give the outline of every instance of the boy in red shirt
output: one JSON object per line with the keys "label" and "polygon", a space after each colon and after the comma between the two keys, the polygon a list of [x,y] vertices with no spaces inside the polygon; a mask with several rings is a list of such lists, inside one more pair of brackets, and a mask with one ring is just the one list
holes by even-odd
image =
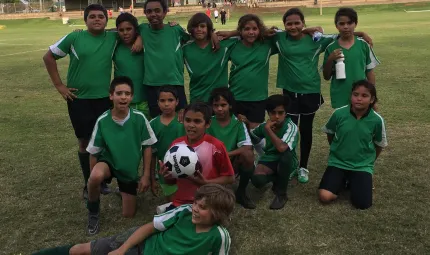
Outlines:
{"label": "boy in red shirt", "polygon": [[201,171],[196,171],[195,175],[187,178],[172,179],[171,174],[160,160],[161,172],[170,183],[176,183],[178,187],[177,191],[174,195],[173,202],[157,208],[157,213],[161,213],[166,210],[167,211],[184,204],[193,203],[195,191],[201,186],[210,183],[223,184],[229,184],[234,182],[234,171],[229,158],[225,147],[223,143],[214,137],[205,133],[206,129],[209,128],[212,114],[212,110],[210,106],[202,102],[198,102],[188,105],[184,112],[184,125],[186,136],[178,138],[172,142],[171,146],[179,144],[186,144],[194,148],[198,156],[201,166]]}

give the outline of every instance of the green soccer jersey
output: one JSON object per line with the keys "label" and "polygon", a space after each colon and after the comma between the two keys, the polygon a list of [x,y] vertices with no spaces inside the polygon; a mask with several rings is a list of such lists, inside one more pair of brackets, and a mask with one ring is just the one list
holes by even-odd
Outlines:
{"label": "green soccer jersey", "polygon": [[[281,154],[276,148],[270,138],[265,129],[265,122],[264,122],[250,132],[252,138],[259,140],[265,138],[266,142],[265,146],[263,150],[266,153],[260,157],[259,161],[269,161],[267,162],[278,161],[280,158]],[[298,137],[298,127],[292,122],[290,118],[286,118],[286,119],[283,125],[276,133],[277,137],[279,137],[283,142],[287,144],[290,150],[295,154],[295,149],[297,145]]]}
{"label": "green soccer jersey", "polygon": [[345,49],[340,46],[337,39],[326,48],[324,59],[324,66],[327,61],[329,55],[336,49],[341,48],[344,55],[345,61],[344,59],[345,67],[346,79],[336,79],[335,64],[335,60],[333,63],[333,71],[331,79],[330,95],[331,97],[331,104],[333,108],[338,108],[349,104],[351,95],[352,85],[355,81],[366,79],[366,73],[376,67],[380,63],[370,46],[361,38],[355,36],[355,41],[350,49]]}
{"label": "green soccer jersey", "polygon": [[228,62],[232,47],[239,40],[232,38],[234,39],[224,40],[220,42],[220,48],[217,52],[213,52],[211,41],[203,50],[194,41],[190,42],[183,46],[184,58],[185,64],[190,77],[190,101],[191,103],[199,99],[207,102],[209,98],[211,91],[215,88],[228,86]]}
{"label": "green soccer jersey", "polygon": [[144,49],[144,75],[143,84],[150,86],[179,85],[184,86],[184,65],[182,43],[188,41],[190,37],[183,28],[178,25],[173,27],[165,24],[163,28],[159,30],[152,29],[149,24],[141,24],[139,27],[140,35],[142,36]]}
{"label": "green soccer jersey", "polygon": [[150,146],[157,142],[157,140],[151,128],[149,123],[143,114],[139,111],[130,109],[127,117],[122,121],[114,121],[112,118],[111,110],[106,111],[97,119],[87,150],[91,155],[99,154],[99,161],[106,161],[115,169],[111,169],[118,180],[125,182],[138,181],[138,169],[142,155],[142,146]]}
{"label": "green soccer jersey", "polygon": [[192,222],[192,205],[188,204],[176,208],[163,214],[157,215],[154,218],[153,222],[156,233],[152,235],[146,240],[142,254],[161,255],[181,255],[185,254],[190,255],[206,255],[210,254],[215,255],[225,255],[229,253],[231,240],[227,229],[218,225],[214,225],[208,232],[196,233],[196,226]]}
{"label": "green soccer jersey", "polygon": [[86,30],[81,32],[73,32],[65,36],[53,45],[49,47],[55,59],[59,59],[69,55],[70,59],[67,77],[67,87],[78,89],[73,93],[80,99],[94,99],[108,97],[111,77],[112,65],[112,58],[117,40],[117,33],[106,31],[99,35],[93,35]]}
{"label": "green soccer jersey", "polygon": [[252,145],[252,143],[245,124],[241,122],[233,115],[231,118],[230,122],[227,126],[223,127],[220,125],[215,116],[212,117],[211,126],[207,129],[207,133],[213,136],[219,140],[223,142],[228,152],[235,150],[245,145]]}
{"label": "green soccer jersey", "polygon": [[330,152],[328,161],[328,165],[347,170],[360,171],[364,171],[373,174],[374,170],[374,163],[376,159],[376,149],[375,145],[380,147],[384,147],[388,146],[384,121],[382,117],[372,109],[364,116],[360,119],[356,118],[349,105],[336,109],[323,129],[325,133],[333,135],[333,140],[330,146]]}
{"label": "green soccer jersey", "polygon": [[147,101],[147,95],[145,89],[143,85],[143,73],[142,71],[144,67],[144,55],[143,51],[136,53],[131,52],[130,48],[123,43],[119,43],[116,48],[113,58],[114,64],[114,77],[122,76],[126,76],[130,78],[133,83],[134,93],[132,103],[137,103]]}
{"label": "green soccer jersey", "polygon": [[183,124],[178,121],[176,115],[174,118],[166,127],[161,121],[160,116],[158,116],[151,120],[150,125],[158,141],[152,146],[153,151],[156,155],[159,160],[163,160],[165,155],[171,144],[174,140],[180,137],[185,135],[185,130]]}
{"label": "green soccer jersey", "polygon": [[258,101],[265,100],[268,96],[269,63],[270,56],[277,53],[277,50],[273,41],[273,39],[255,42],[252,47],[245,46],[242,42],[238,42],[233,49],[230,55],[231,65],[229,83],[230,90],[234,95],[235,99],[239,101]]}
{"label": "green soccer jersey", "polygon": [[328,45],[336,39],[337,35],[323,35],[319,41],[314,42],[311,36],[306,35],[299,40],[295,40],[289,36],[287,32],[280,32],[275,35],[276,45],[279,52],[278,61],[277,84],[277,88],[285,89],[291,92],[305,94],[316,93],[320,93],[321,89],[321,81],[318,68],[319,56],[325,50]]}

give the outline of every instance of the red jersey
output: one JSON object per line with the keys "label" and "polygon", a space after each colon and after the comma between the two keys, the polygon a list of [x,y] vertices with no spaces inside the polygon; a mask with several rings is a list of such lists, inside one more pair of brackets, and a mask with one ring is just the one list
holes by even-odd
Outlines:
{"label": "red jersey", "polygon": [[210,18],[211,16],[211,12],[208,8],[206,11],[206,15]]}
{"label": "red jersey", "polygon": [[[199,161],[202,167],[202,175],[208,180],[223,176],[234,176],[234,171],[229,158],[225,147],[223,143],[211,135],[205,134],[201,140],[192,146],[198,155]],[[195,193],[199,186],[194,182],[187,179],[181,178],[176,181],[178,188],[174,196],[173,205],[178,206],[185,204],[193,203]],[[172,142],[171,147],[178,144],[186,144],[190,146],[187,137],[183,136],[178,138]]]}

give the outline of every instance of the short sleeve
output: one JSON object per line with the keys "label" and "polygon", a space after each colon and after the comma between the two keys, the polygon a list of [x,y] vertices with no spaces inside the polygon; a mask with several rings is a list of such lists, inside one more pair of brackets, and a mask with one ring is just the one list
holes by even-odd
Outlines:
{"label": "short sleeve", "polygon": [[220,176],[232,176],[234,175],[234,171],[229,157],[226,149],[224,145],[220,142],[216,146],[216,150],[213,155],[214,159],[214,164]]}
{"label": "short sleeve", "polygon": [[376,113],[380,120],[375,127],[374,136],[374,142],[377,146],[382,147],[386,147],[388,144],[386,134],[385,124],[383,119],[380,115]]}
{"label": "short sleeve", "polygon": [[294,150],[296,146],[298,138],[298,129],[296,124],[295,124],[290,120],[287,125],[287,128],[284,133],[281,140],[288,145],[288,146],[290,150]]}
{"label": "short sleeve", "polygon": [[191,40],[191,36],[186,32],[186,30],[179,25],[177,25],[173,27],[178,31],[178,32],[180,36],[181,40],[181,42],[186,42],[190,40]]}
{"label": "short sleeve", "polygon": [[334,135],[336,131],[337,119],[336,114],[336,110],[331,116],[330,118],[324,127],[322,128],[323,132],[327,133],[328,134]]}
{"label": "short sleeve", "polygon": [[327,61],[329,56],[331,53],[329,48],[326,48],[325,51],[324,55],[323,66],[325,65]]}
{"label": "short sleeve", "polygon": [[252,145],[251,139],[248,132],[246,127],[244,123],[239,122],[238,131],[237,143],[237,147],[239,148],[246,145]]}
{"label": "short sleeve", "polygon": [[366,70],[370,71],[371,70],[375,68],[376,66],[380,64],[380,63],[375,54],[373,50],[368,43],[363,40],[364,46],[365,44],[366,62]]}
{"label": "short sleeve", "polygon": [[265,137],[264,134],[263,129],[264,131],[264,125],[266,124],[265,122],[261,124],[254,129],[253,128],[250,132],[251,138],[253,142],[254,144],[257,140],[258,142]]}
{"label": "short sleeve", "polygon": [[73,51],[73,43],[76,37],[78,32],[72,32],[62,38],[54,44],[49,47],[50,50],[53,54],[55,59],[59,59],[64,57],[72,51]]}
{"label": "short sleeve", "polygon": [[88,152],[93,155],[96,154],[100,153],[105,147],[106,145],[103,136],[100,123],[100,118],[99,118],[96,123],[93,130],[90,140],[86,149],[87,151]]}
{"label": "short sleeve", "polygon": [[220,41],[220,45],[221,47],[230,48],[234,46],[234,45],[240,41],[240,37],[234,36],[236,37],[233,37],[226,39]]}
{"label": "short sleeve", "polygon": [[157,142],[157,138],[156,138],[154,133],[152,129],[150,124],[144,115],[144,114],[138,111],[134,111],[133,109],[133,111],[137,116],[137,117],[141,118],[143,123],[141,133],[141,145],[144,146],[148,146],[153,145]]}
{"label": "short sleeve", "polygon": [[218,226],[217,228],[219,233],[219,237],[215,239],[212,252],[213,255],[225,255],[229,254],[230,247],[231,243],[231,239],[228,231],[224,227]]}
{"label": "short sleeve", "polygon": [[[150,126],[154,133],[154,136],[157,138],[155,134],[154,130],[156,129],[156,125],[155,120],[158,118],[154,118],[156,119],[153,119],[149,122]],[[157,141],[157,142],[153,143],[151,149],[152,147],[152,153],[155,154],[158,150],[156,144],[158,143],[158,138]]]}
{"label": "short sleeve", "polygon": [[159,231],[164,231],[172,226],[176,223],[177,223],[181,216],[192,212],[192,207],[190,204],[186,204],[178,207],[172,210],[159,215],[154,216],[153,222],[154,226],[155,229]]}
{"label": "short sleeve", "polygon": [[277,54],[279,53],[279,49],[278,48],[277,43],[279,39],[279,36],[284,32],[281,30],[276,30],[276,34],[270,37],[266,37],[265,40],[265,42],[269,43],[271,50],[270,56],[271,55]]}
{"label": "short sleeve", "polygon": [[324,51],[328,46],[330,44],[337,39],[338,35],[339,34],[323,34],[318,42],[321,47],[321,51]]}

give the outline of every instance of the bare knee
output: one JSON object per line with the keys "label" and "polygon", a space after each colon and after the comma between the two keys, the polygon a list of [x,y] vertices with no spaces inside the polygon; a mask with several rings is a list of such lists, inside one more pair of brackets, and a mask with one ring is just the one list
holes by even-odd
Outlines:
{"label": "bare knee", "polygon": [[72,255],[90,255],[91,253],[91,247],[90,243],[87,243],[83,244],[78,244],[74,246],[69,250],[69,254]]}
{"label": "bare knee", "polygon": [[89,141],[85,139],[78,139],[79,151],[79,152],[84,153],[86,152],[86,149],[88,145]]}
{"label": "bare knee", "polygon": [[319,189],[319,198],[320,202],[325,203],[329,203],[337,199],[337,195],[336,195],[329,191],[324,189]]}
{"label": "bare knee", "polygon": [[97,185],[101,184],[104,180],[106,176],[105,175],[104,171],[101,169],[97,168],[97,165],[96,165],[90,175],[89,181],[89,185],[93,185],[91,184]]}
{"label": "bare knee", "polygon": [[252,150],[244,150],[240,155],[239,159],[241,164],[246,168],[252,168],[254,164],[254,154]]}

